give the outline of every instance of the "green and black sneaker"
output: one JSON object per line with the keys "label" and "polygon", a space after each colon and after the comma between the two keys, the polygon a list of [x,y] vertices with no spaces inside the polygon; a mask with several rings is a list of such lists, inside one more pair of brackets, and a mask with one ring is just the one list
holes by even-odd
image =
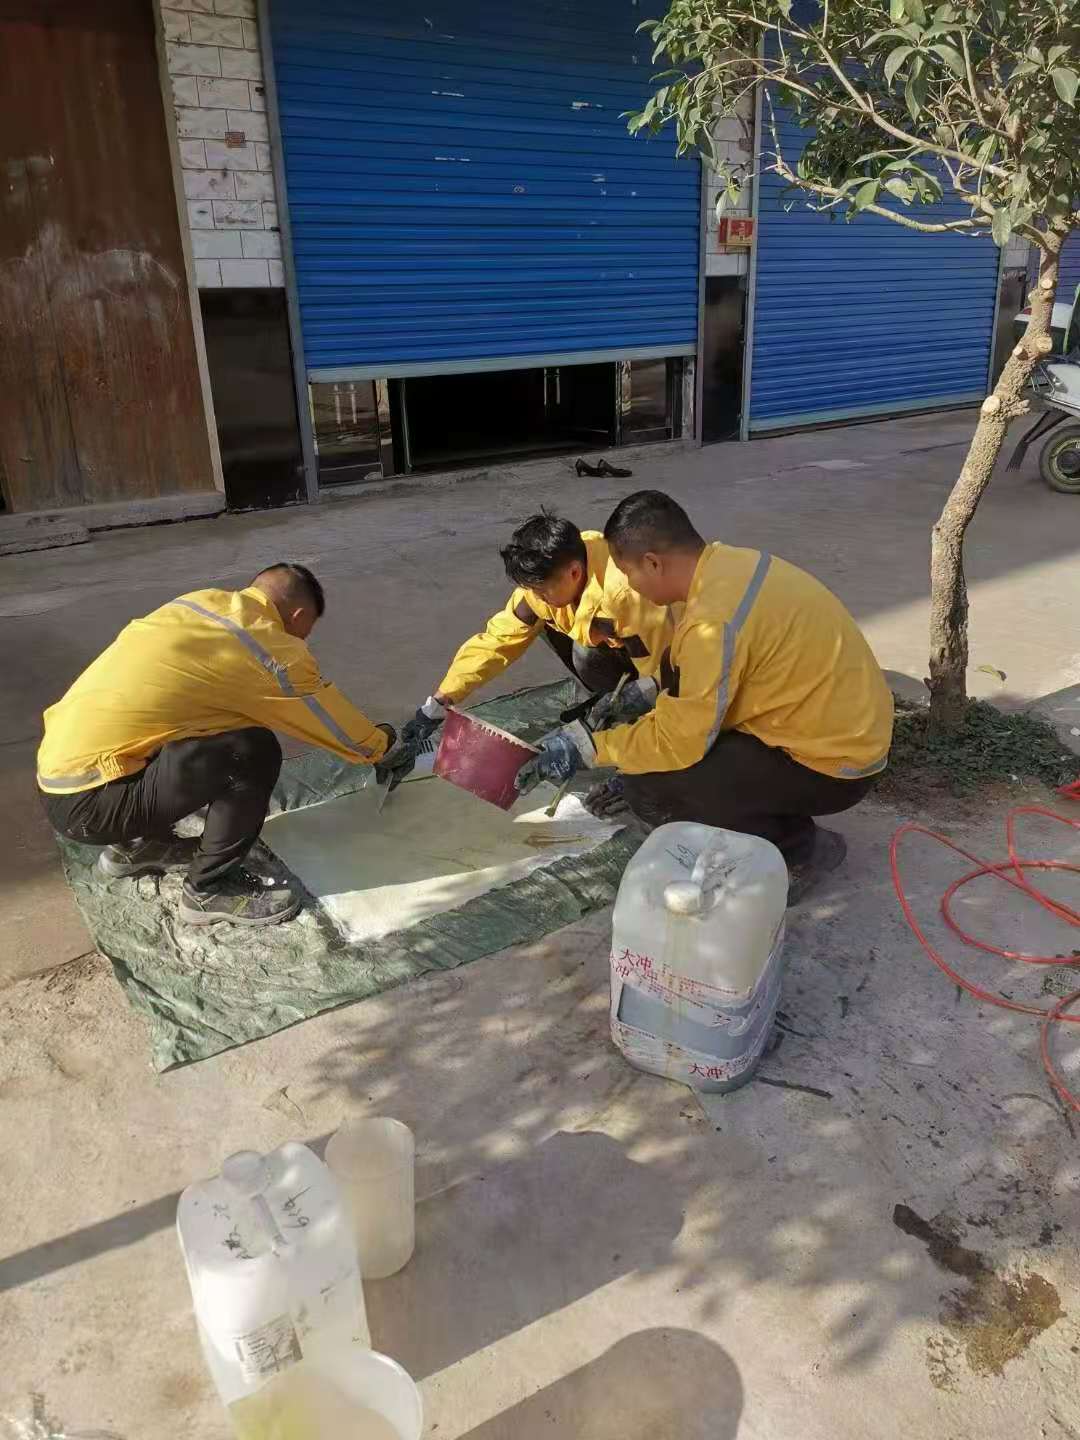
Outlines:
{"label": "green and black sneaker", "polygon": [[239,869],[206,889],[195,889],[189,880],[184,885],[179,904],[179,918],[190,925],[206,925],[223,922],[254,927],[274,925],[292,919],[301,908],[301,900],[286,886],[267,886],[258,876]]}
{"label": "green and black sneaker", "polygon": [[109,845],[98,858],[97,865],[101,873],[109,879],[134,876],[145,873],[163,873],[170,870],[187,868],[193,859],[199,843],[197,838],[173,837],[167,840],[139,839],[123,845]]}

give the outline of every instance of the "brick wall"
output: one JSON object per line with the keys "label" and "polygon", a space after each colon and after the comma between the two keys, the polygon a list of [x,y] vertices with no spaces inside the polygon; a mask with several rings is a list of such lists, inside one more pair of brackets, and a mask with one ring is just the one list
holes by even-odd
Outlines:
{"label": "brick wall", "polygon": [[199,288],[279,286],[284,284],[274,182],[272,173],[255,0],[158,0],[175,112],[188,217]]}

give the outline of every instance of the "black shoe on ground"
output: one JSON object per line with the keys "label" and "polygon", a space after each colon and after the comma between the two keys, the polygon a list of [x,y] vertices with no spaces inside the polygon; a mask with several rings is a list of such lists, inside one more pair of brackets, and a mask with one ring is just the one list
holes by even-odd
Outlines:
{"label": "black shoe on ground", "polygon": [[174,837],[168,840],[137,840],[125,845],[108,846],[98,858],[97,865],[102,874],[109,879],[134,876],[145,873],[163,873],[169,870],[187,868],[194,857],[198,844],[198,839]]}
{"label": "black shoe on ground", "polygon": [[816,831],[813,853],[808,861],[790,867],[788,901],[789,908],[800,903],[826,875],[836,870],[843,861],[847,852],[846,841],[839,833],[819,827]]}
{"label": "black shoe on ground", "polygon": [[196,890],[188,880],[184,885],[179,904],[179,918],[188,924],[205,925],[224,922],[251,927],[275,925],[292,919],[301,908],[301,902],[288,887],[264,885],[258,877],[244,871],[236,871],[206,890]]}

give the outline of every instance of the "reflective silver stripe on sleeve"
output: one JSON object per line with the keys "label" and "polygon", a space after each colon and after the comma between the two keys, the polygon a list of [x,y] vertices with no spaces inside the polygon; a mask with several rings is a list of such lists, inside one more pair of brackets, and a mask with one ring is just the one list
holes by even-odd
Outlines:
{"label": "reflective silver stripe on sleeve", "polygon": [[371,749],[354,741],[330,715],[314,696],[298,696],[288,676],[286,667],[257,642],[252,635],[230,618],[216,613],[187,599],[178,599],[175,603],[218,623],[231,632],[276,680],[281,690],[288,698],[298,698],[326,730],[330,733],[346,748],[365,758],[370,758],[373,753]]}
{"label": "reflective silver stripe on sleeve", "polygon": [[730,673],[734,660],[738,636],[762,587],[771,562],[771,554],[762,551],[751,578],[731,620],[724,624],[722,646],[722,669],[718,687],[715,719],[706,739],[706,752],[711,748],[718,736],[729,704]]}
{"label": "reflective silver stripe on sleeve", "polygon": [[837,777],[847,779],[865,778],[880,772],[886,767],[888,756],[886,755],[862,767],[844,766],[839,769]]}
{"label": "reflective silver stripe on sleeve", "polygon": [[44,777],[38,773],[37,780],[38,787],[44,791],[57,791],[76,790],[89,787],[105,779],[98,768],[79,775],[55,777]]}

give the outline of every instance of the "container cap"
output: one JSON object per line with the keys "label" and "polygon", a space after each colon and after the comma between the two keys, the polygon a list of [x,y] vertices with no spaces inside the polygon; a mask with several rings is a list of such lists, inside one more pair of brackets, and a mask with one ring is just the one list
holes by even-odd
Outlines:
{"label": "container cap", "polygon": [[664,901],[667,909],[673,913],[687,915],[699,913],[703,908],[703,891],[701,886],[690,881],[673,881],[666,885],[664,891]]}
{"label": "container cap", "polygon": [[222,1165],[221,1176],[228,1187],[245,1198],[250,1198],[260,1194],[267,1188],[270,1179],[269,1168],[263,1155],[253,1151],[240,1151],[227,1158]]}

